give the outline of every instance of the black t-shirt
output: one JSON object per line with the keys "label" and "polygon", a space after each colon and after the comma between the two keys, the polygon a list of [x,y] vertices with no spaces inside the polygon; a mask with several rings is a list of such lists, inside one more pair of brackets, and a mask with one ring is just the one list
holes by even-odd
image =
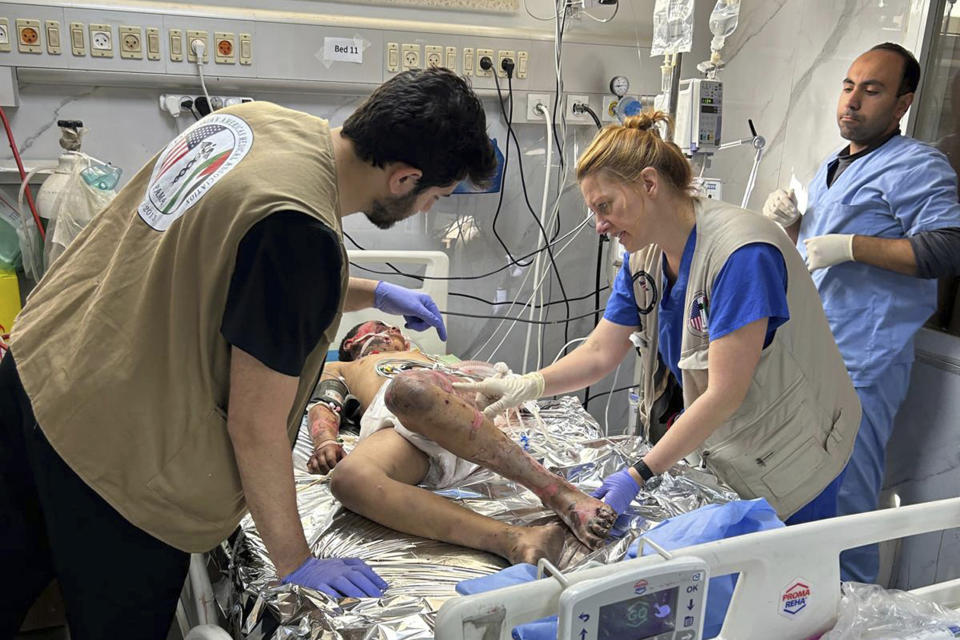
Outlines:
{"label": "black t-shirt", "polygon": [[270,215],[253,226],[240,242],[220,332],[230,344],[250,354],[271,369],[288,376],[299,376],[307,357],[314,349],[333,319],[341,293],[340,278],[341,259],[339,238],[330,228],[315,218],[298,211],[282,211]]}

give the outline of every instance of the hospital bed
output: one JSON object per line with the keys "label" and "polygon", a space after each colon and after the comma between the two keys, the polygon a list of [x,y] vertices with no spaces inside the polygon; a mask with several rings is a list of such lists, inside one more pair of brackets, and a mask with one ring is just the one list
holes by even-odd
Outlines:
{"label": "hospital bed", "polygon": [[[582,596],[587,586],[594,593],[618,584],[634,585],[661,575],[675,574],[674,564],[691,558],[711,577],[740,573],[719,638],[723,640],[801,640],[817,637],[834,626],[840,599],[839,553],[844,549],[929,532],[960,527],[960,498],[956,498],[832,519],[760,532],[690,547],[665,555],[655,554],[616,564],[595,567],[563,576],[562,582],[549,576],[536,581],[447,601],[437,616],[436,640],[508,640],[514,626],[590,604]],[[910,593],[954,610],[960,608],[960,580],[948,580]],[[660,637],[682,640],[699,640],[698,624],[691,624],[688,631],[678,617],[678,623]],[[595,635],[572,627],[558,640],[594,640]],[[682,590],[678,615],[682,616],[690,586]],[[625,593],[610,591],[607,604],[615,604]]]}
{"label": "hospital bed", "polygon": [[[337,601],[312,590],[279,583],[251,517],[244,518],[237,536],[212,553],[211,562],[222,577],[213,584],[218,606],[234,638],[321,638],[328,640],[351,638],[402,638],[406,640],[427,640],[435,636],[436,613],[444,602],[456,595],[455,587],[460,581],[496,573],[508,563],[491,554],[396,533],[343,509],[331,495],[325,478],[305,473],[305,462],[311,450],[305,429],[293,450],[298,504],[308,542],[317,556],[363,557],[391,586],[381,599],[348,599]],[[600,427],[573,396],[540,403],[541,426],[531,415],[507,428],[512,437],[548,467],[588,491],[599,486],[602,478],[642,452],[634,437],[603,438]],[[627,532],[623,539],[597,552],[587,552],[570,534],[560,564],[568,568],[595,562],[613,562],[625,556],[631,541],[661,521],[708,504],[729,502],[737,496],[712,476],[682,464],[653,491],[643,493],[621,525]],[[513,524],[542,524],[554,517],[531,492],[481,468],[456,487],[438,492],[470,509]],[[347,450],[356,443],[353,435],[344,438]]]}

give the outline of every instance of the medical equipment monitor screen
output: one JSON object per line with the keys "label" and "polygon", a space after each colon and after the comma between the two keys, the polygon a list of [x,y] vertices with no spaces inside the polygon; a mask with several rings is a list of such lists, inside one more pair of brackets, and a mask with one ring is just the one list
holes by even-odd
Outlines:
{"label": "medical equipment monitor screen", "polygon": [[678,587],[664,590],[599,607],[598,640],[644,640],[675,630],[676,610]]}

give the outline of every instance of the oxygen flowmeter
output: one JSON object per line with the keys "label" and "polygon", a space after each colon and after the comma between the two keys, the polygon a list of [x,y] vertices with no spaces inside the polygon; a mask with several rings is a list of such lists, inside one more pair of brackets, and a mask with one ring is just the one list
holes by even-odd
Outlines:
{"label": "oxygen flowmeter", "polygon": [[702,634],[708,579],[708,567],[704,561],[693,557],[677,557],[658,565],[640,570],[632,568],[568,586],[559,597],[558,640],[700,640]]}

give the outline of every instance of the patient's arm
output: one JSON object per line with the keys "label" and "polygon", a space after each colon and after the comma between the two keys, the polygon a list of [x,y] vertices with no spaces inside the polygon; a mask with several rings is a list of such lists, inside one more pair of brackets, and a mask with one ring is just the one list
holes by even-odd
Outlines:
{"label": "patient's arm", "polygon": [[388,387],[385,398],[387,406],[406,428],[427,437],[458,456],[485,467],[531,490],[550,508],[554,510],[581,541],[592,548],[601,546],[617,515],[606,504],[583,493],[564,479],[548,471],[495,426],[476,406],[472,393],[455,391],[452,386],[453,375],[433,370],[413,370],[397,376]]}
{"label": "patient's arm", "polygon": [[[345,455],[342,447],[338,440],[341,417],[328,406],[322,403],[316,403],[308,410],[308,426],[313,448],[313,452],[307,462],[307,468],[311,473],[324,474],[329,473]],[[320,381],[331,379],[344,378],[344,374],[349,372],[349,368],[338,362],[327,363]]]}

